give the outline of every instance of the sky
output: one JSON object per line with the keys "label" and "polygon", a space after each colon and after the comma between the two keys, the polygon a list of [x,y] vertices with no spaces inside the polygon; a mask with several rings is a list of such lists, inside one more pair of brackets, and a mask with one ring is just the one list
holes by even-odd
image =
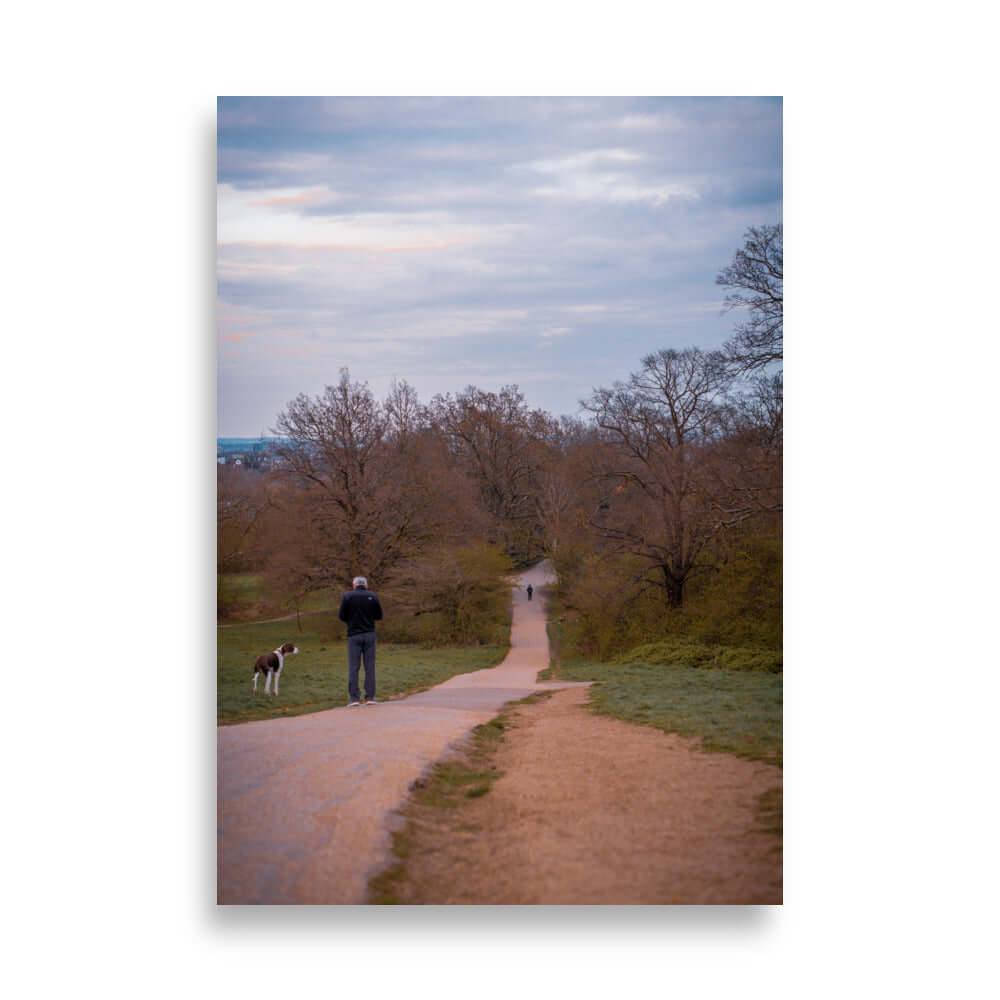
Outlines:
{"label": "sky", "polygon": [[723,291],[714,279],[741,245],[747,227],[781,222],[781,98],[235,98],[218,100],[217,273],[218,435],[253,436],[271,433],[281,410],[300,393],[316,396],[346,368],[382,398],[394,379],[410,382],[424,403],[437,394],[518,384],[529,406],[558,416],[580,414],[580,400],[636,370],[644,354],[662,348],[717,347],[731,334],[737,315],[722,312]]}

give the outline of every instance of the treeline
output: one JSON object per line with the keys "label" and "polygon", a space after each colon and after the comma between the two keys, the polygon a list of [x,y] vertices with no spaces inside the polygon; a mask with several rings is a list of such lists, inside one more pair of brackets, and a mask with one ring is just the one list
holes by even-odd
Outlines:
{"label": "treeline", "polygon": [[223,466],[219,470],[219,572],[257,571],[264,575],[266,590],[275,606],[299,607],[315,592],[342,590],[356,573],[364,573],[394,612],[384,630],[397,638],[457,642],[491,641],[505,629],[510,577],[514,569],[540,559],[547,550],[545,496],[548,470],[559,467],[560,423],[541,411],[530,410],[515,385],[492,394],[472,387],[457,395],[438,396],[425,406],[405,381],[394,384],[386,400],[377,400],[366,383],[354,381],[345,368],[320,397],[298,396],[280,415],[274,430],[289,443],[277,448],[281,467],[264,473]]}
{"label": "treeline", "polygon": [[596,389],[581,404],[584,418],[558,418],[528,407],[516,385],[489,393],[473,386],[423,403],[405,381],[395,383],[382,401],[345,369],[320,397],[297,396],[279,416],[274,431],[289,443],[280,447],[281,468],[264,473],[223,466],[219,470],[219,572],[261,572],[274,605],[295,609],[318,591],[340,591],[356,573],[365,573],[392,609],[397,637],[420,641],[489,642],[501,630],[511,571],[545,556],[553,557],[560,579],[556,604],[569,643],[581,653],[608,658],[663,640],[777,650],[781,643],[782,385],[781,371],[781,228],[748,230],[745,244],[717,280],[729,290],[725,305],[745,310],[746,319],[720,351],[662,349],[643,358],[627,381]]}

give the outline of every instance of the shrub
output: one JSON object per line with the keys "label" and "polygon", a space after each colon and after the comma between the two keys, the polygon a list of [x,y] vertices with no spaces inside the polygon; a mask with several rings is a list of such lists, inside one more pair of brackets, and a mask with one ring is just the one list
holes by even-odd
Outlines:
{"label": "shrub", "polygon": [[[686,589],[683,607],[669,608],[662,588],[650,585],[649,565],[634,557],[613,553],[589,554],[582,545],[566,546],[553,556],[559,579],[552,610],[564,625],[565,655],[610,660],[645,645],[666,642],[673,656],[686,649],[686,658],[700,664],[708,654],[696,647],[712,647],[715,660],[733,664],[734,669],[780,671],[782,639],[782,559],[780,527],[738,531],[705,560],[713,560],[710,571],[694,576]],[[721,654],[717,647],[735,648],[741,652]],[[686,647],[676,645],[684,639]]]}
{"label": "shrub", "polygon": [[462,645],[507,644],[509,637],[511,577],[511,563],[499,548],[483,543],[438,548],[411,562],[398,580],[381,595],[387,621],[382,632],[393,641],[413,641],[428,645],[458,644]]}
{"label": "shrub", "polygon": [[763,671],[771,673],[781,673],[783,668],[782,655],[780,651],[751,647],[740,647],[709,645],[683,638],[662,640],[637,646],[615,658],[615,662],[623,664],[643,663],[653,665],[682,666],[697,668]]}

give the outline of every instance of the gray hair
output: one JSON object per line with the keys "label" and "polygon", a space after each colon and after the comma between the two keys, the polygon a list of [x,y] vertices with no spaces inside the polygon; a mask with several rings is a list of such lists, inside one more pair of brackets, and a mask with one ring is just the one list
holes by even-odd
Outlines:
{"label": "gray hair", "polygon": [[367,587],[367,579],[362,576],[356,576],[352,582],[352,586],[356,587],[358,586]]}

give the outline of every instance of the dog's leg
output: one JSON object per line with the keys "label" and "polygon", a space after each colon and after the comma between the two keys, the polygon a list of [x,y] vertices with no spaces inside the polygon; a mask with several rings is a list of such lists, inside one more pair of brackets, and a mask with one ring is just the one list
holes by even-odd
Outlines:
{"label": "dog's leg", "polygon": [[269,669],[267,673],[264,692],[265,696],[270,694],[270,688],[272,673],[273,672]]}
{"label": "dog's leg", "polygon": [[278,684],[281,671],[280,666],[275,675],[275,690],[274,692],[276,697],[278,694]]}
{"label": "dog's leg", "polygon": [[257,684],[259,672],[255,670],[253,680],[253,691],[255,695],[257,692]]}

